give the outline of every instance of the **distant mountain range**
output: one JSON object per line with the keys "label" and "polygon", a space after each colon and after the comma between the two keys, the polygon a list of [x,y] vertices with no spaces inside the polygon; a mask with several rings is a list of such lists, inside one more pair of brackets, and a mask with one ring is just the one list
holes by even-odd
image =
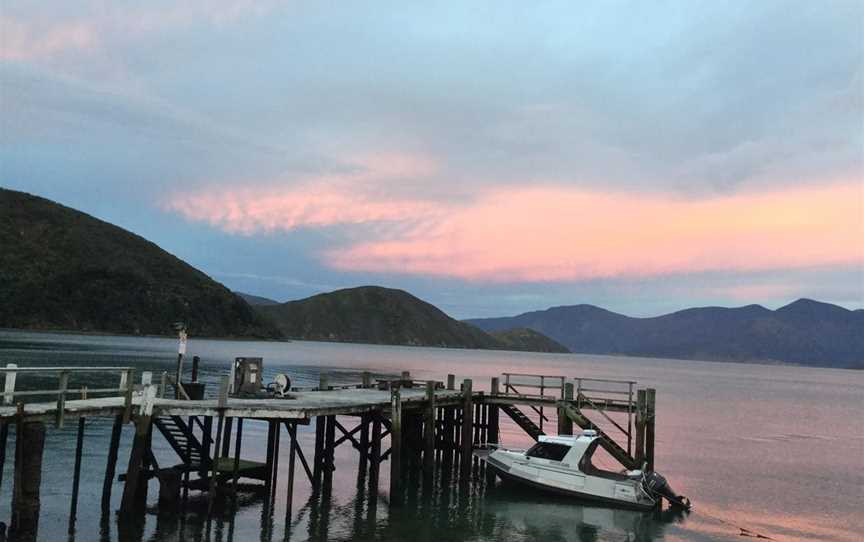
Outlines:
{"label": "distant mountain range", "polygon": [[272,320],[287,337],[299,339],[364,343],[465,348],[526,350],[545,352],[567,352],[565,348],[534,331],[488,334],[474,326],[451,318],[439,309],[404,291],[376,286],[363,286],[321,294],[305,299],[275,305],[268,303],[256,304],[255,308]]}
{"label": "distant mountain range", "polygon": [[172,322],[184,321],[195,336],[278,338],[279,331],[242,299],[214,280],[145,239],[123,229],[48,200],[20,192],[0,188],[0,327],[49,330],[99,331],[127,334],[172,334]]}
{"label": "distant mountain range", "polygon": [[636,318],[619,314],[591,305],[560,306],[510,317],[465,320],[489,333],[517,327],[533,329],[559,342],[574,352],[584,353],[726,361],[761,362],[776,361],[817,366],[864,368],[864,310],[850,310],[834,305],[807,299],[800,299],[777,310],[772,310],[756,305],[733,308],[709,307],[688,309],[656,317]]}

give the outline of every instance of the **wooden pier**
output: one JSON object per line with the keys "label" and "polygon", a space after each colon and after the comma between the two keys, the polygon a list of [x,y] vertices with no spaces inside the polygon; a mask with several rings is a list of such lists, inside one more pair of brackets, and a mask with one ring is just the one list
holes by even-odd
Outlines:
{"label": "wooden pier", "polygon": [[[357,384],[333,387],[324,373],[315,388],[292,388],[283,398],[243,397],[233,393],[230,376],[223,377],[215,397],[192,401],[184,386],[164,373],[157,383],[147,371],[138,380],[132,367],[53,367],[27,368],[10,365],[0,370],[6,376],[0,411],[0,491],[9,427],[15,425],[15,460],[10,528],[21,541],[34,537],[38,526],[42,453],[46,428],[78,422],[69,529],[75,524],[85,417],[106,417],[114,420],[103,475],[102,508],[109,511],[112,489],[119,479],[123,484],[120,514],[136,513],[146,504],[148,479],[158,478],[160,505],[171,506],[192,491],[207,492],[211,505],[217,498],[235,496],[240,478],[261,481],[269,503],[273,503],[280,460],[280,438],[289,438],[286,505],[290,513],[295,481],[307,481],[314,493],[329,494],[336,467],[335,450],[344,443],[358,452],[358,475],[368,479],[369,493],[377,493],[381,464],[390,463],[389,505],[401,506],[405,471],[432,476],[438,467],[457,468],[460,478],[469,478],[475,449],[499,444],[501,419],[509,419],[534,439],[548,432],[571,435],[575,427],[598,430],[603,448],[626,468],[654,468],[655,390],[637,388],[635,381],[591,379],[509,373],[491,379],[488,390],[479,390],[471,380],[418,381],[404,371],[399,379],[373,381],[367,372]],[[255,462],[242,458],[243,426],[248,422],[267,423],[266,462]],[[176,465],[159,465],[151,449],[154,435],[160,435],[176,454]],[[113,373],[119,381],[116,387],[100,388],[70,385],[70,380],[81,382],[97,371],[102,379]],[[136,431],[128,459],[117,457],[123,425],[133,423]],[[31,376],[56,378],[56,389],[29,389],[21,384]],[[314,448],[304,450],[298,438],[298,424],[315,426]],[[35,402],[22,402],[25,397],[41,398]],[[118,476],[117,461],[126,467]]]}

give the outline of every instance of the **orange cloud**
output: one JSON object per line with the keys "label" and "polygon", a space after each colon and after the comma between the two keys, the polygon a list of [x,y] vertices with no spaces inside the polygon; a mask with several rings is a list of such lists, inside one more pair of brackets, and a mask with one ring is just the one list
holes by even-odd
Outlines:
{"label": "orange cloud", "polygon": [[326,260],[336,268],[351,270],[401,272],[495,281],[553,281],[618,276],[640,276],[721,270],[750,270],[858,263],[864,263],[864,226],[862,220],[862,185],[855,183],[816,188],[789,189],[771,193],[740,195],[704,200],[684,200],[667,197],[593,192],[558,186],[498,190],[485,195],[473,206],[452,211],[433,231],[418,232],[393,240],[367,242],[327,253]]}
{"label": "orange cloud", "polygon": [[506,187],[475,194],[474,201],[453,203],[388,194],[386,185],[411,174],[429,174],[435,171],[434,163],[413,156],[383,155],[365,160],[357,173],[309,179],[292,188],[254,188],[175,196],[166,206],[191,220],[204,221],[229,232],[248,234],[343,224],[377,223],[375,239],[322,252],[325,262],[335,268],[352,271],[395,272],[488,281],[560,281],[596,278],[730,270],[746,271],[832,265],[864,264],[864,219],[862,215],[863,184],[855,182],[695,200],[666,196],[592,191],[554,184],[518,188]]}

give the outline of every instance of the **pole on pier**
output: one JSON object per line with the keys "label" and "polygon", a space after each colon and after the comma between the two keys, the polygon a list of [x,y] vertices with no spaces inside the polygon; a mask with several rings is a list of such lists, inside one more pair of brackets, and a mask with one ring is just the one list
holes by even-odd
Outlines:
{"label": "pole on pier", "polygon": [[4,421],[0,427],[0,487],[2,487],[3,472],[5,464],[6,456],[6,452],[8,437],[8,421]]}
{"label": "pole on pier", "polygon": [[430,477],[434,474],[435,450],[435,435],[436,431],[435,416],[436,411],[435,404],[435,381],[427,381],[426,386],[426,397],[427,403],[425,412],[424,431],[423,471],[425,476]]}
{"label": "pole on pier", "polygon": [[649,387],[646,391],[646,402],[645,455],[645,459],[647,463],[647,470],[654,471],[655,426],[655,416],[656,390]]}
{"label": "pole on pier", "polygon": [[371,382],[371,373],[368,371],[363,371],[361,376],[362,380],[362,385],[361,383],[362,388],[368,388],[372,387]]}
{"label": "pole on pier", "polygon": [[380,413],[376,412],[372,414],[372,425],[371,446],[369,460],[370,464],[369,473],[369,484],[370,492],[377,493],[378,489],[378,484],[380,464],[381,448],[381,443],[382,425],[380,417]]}
{"label": "pole on pier", "polygon": [[455,375],[451,374],[447,374],[447,390],[455,390]]}
{"label": "pole on pier", "polygon": [[241,453],[242,437],[243,424],[244,420],[241,416],[237,422],[237,431],[235,440],[234,460],[232,478],[232,485],[233,495],[236,500],[238,481],[239,483],[239,469]]}
{"label": "pole on pier", "polygon": [[17,422],[15,472],[13,490],[12,512],[10,530],[16,540],[28,540],[36,538],[40,508],[40,496],[41,472],[45,435],[45,424],[40,422],[29,422],[25,423],[20,415],[21,408],[19,403],[19,418]]}
{"label": "pole on pier", "polygon": [[275,437],[275,430],[273,420],[267,420],[268,427],[267,436],[265,468],[266,472],[265,477],[265,491],[268,503],[273,492],[273,487],[272,480],[274,467]]}
{"label": "pole on pier", "polygon": [[145,463],[148,437],[151,433],[151,419],[156,392],[156,387],[148,382],[144,387],[141,405],[139,409],[132,449],[130,453],[121,505],[121,512],[127,513],[133,511],[139,492],[139,485],[144,478],[143,492],[146,500],[146,485],[147,481],[142,472]]}
{"label": "pole on pier", "polygon": [[197,356],[193,356],[192,367],[191,380],[194,384],[198,382],[198,375],[199,369],[200,357],[196,355]]}
{"label": "pole on pier", "polygon": [[70,507],[69,534],[73,533],[77,515],[77,508],[80,483],[80,474],[85,423],[85,417],[80,417],[78,421],[78,429],[76,445],[74,469],[73,474],[73,487]]}
{"label": "pole on pier", "polygon": [[461,475],[463,480],[467,479],[469,474],[473,451],[472,430],[472,406],[473,396],[471,379],[465,379],[463,382],[463,409],[462,424],[460,440],[461,450]]}
{"label": "pole on pier", "polygon": [[208,494],[208,518],[212,511],[218,487],[218,481],[221,447],[225,418],[225,410],[227,406],[228,395],[231,384],[231,378],[225,375],[220,382],[220,388],[217,405],[218,415],[216,438],[213,449],[213,456],[211,468],[211,475]]}
{"label": "pole on pier", "polygon": [[288,470],[287,491],[286,500],[286,529],[290,529],[292,513],[293,493],[295,465],[296,451],[295,449],[297,445],[296,440],[296,422],[294,423],[286,423],[287,428],[290,440],[289,465]]}
{"label": "pole on pier", "polygon": [[635,423],[636,434],[635,439],[635,449],[634,458],[639,468],[642,468],[645,460],[645,439],[647,411],[647,391],[644,389],[638,389],[637,393],[636,418]]}
{"label": "pole on pier", "polygon": [[391,421],[390,438],[391,442],[390,457],[390,501],[392,505],[401,505],[401,493],[402,431],[402,415],[401,394],[399,386],[391,388]]}
{"label": "pole on pier", "polygon": [[[489,443],[495,444],[499,444],[499,410],[498,406],[494,404],[490,404],[489,406],[487,439]],[[494,376],[491,380],[490,394],[493,398],[499,395],[500,391],[499,378]]]}
{"label": "pole on pier", "polygon": [[[559,408],[558,411],[558,433],[561,435],[573,435],[573,423],[569,416],[566,415],[563,409]],[[563,400],[568,403],[572,401],[574,397],[574,387],[573,383],[565,383],[563,392],[564,394]]]}
{"label": "pole on pier", "polygon": [[329,389],[329,382],[328,375],[322,372],[319,376],[319,390],[322,391],[328,391]]}
{"label": "pole on pier", "polygon": [[280,445],[281,435],[281,425],[278,420],[274,420],[274,443],[273,466],[271,481],[271,500],[275,499],[275,491],[277,483],[279,468]]}
{"label": "pole on pier", "polygon": [[335,467],[335,447],[334,445],[335,437],[336,415],[327,416],[327,421],[325,429],[324,457],[323,474],[323,491],[324,495],[329,495],[332,487],[332,478]]}
{"label": "pole on pier", "polygon": [[326,416],[317,416],[315,423],[315,438],[313,462],[313,479],[312,481],[313,491],[319,491],[321,487],[324,438],[326,420]]}
{"label": "pole on pier", "polygon": [[110,508],[111,492],[115,476],[119,445],[123,423],[123,415],[118,415],[114,419],[108,453],[105,475],[103,482],[102,501],[101,503],[103,512]]}
{"label": "pole on pier", "polygon": [[358,476],[358,483],[364,478],[365,478],[368,466],[369,446],[369,414],[361,414],[360,419],[360,426],[359,453]]}

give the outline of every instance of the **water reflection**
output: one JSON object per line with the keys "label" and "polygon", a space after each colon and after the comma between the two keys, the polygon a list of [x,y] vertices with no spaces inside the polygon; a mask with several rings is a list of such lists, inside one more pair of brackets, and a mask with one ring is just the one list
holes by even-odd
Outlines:
{"label": "water reflection", "polygon": [[[391,507],[387,495],[370,493],[366,481],[359,477],[354,496],[340,500],[326,494],[313,494],[287,518],[267,502],[266,492],[254,486],[245,487],[235,500],[229,497],[220,498],[209,518],[207,495],[192,496],[179,511],[149,507],[144,517],[117,519],[117,541],[122,542],[202,541],[229,542],[249,539],[248,522],[243,536],[235,536],[235,525],[238,520],[247,522],[258,516],[258,539],[262,542],[299,540],[320,541],[383,541],[441,542],[452,540],[471,540],[511,542],[536,541],[587,542],[612,539],[638,542],[662,539],[665,526],[684,517],[667,512],[650,513],[585,506],[573,501],[495,483],[489,484],[482,468],[475,465],[472,479],[467,483],[460,483],[455,471],[442,469],[434,479],[426,480],[420,475],[406,473],[406,488],[402,507]],[[155,518],[155,528],[146,536],[145,524]],[[103,542],[111,540],[108,528],[103,524]]]}

